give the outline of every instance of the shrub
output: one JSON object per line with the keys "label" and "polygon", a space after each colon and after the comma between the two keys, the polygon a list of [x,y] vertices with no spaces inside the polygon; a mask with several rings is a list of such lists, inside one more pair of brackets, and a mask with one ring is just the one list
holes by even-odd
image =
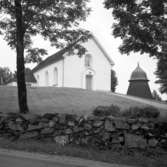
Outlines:
{"label": "shrub", "polygon": [[96,107],[94,111],[93,110],[93,115],[98,116],[102,116],[100,117],[105,116],[110,116],[111,115],[117,117],[121,115],[120,112],[120,108],[119,107],[115,105],[110,105],[112,106],[100,106]]}
{"label": "shrub", "polygon": [[154,107],[148,106],[146,107],[141,108],[137,107],[134,107],[130,108],[124,112],[123,111],[122,116],[130,118],[137,118],[141,117],[146,118],[155,118],[159,117],[160,114],[158,109]]}

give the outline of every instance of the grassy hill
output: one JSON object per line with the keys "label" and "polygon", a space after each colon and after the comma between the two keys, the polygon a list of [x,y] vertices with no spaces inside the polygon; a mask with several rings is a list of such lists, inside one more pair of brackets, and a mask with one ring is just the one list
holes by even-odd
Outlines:
{"label": "grassy hill", "polygon": [[[94,109],[96,107],[99,105],[103,105],[108,106],[112,104],[117,105],[122,109],[124,109],[135,106],[139,106],[140,107],[148,105],[154,105],[154,107],[156,103],[151,101],[145,100],[138,98],[129,97],[107,92],[101,92],[89,91],[80,89],[64,88],[58,88],[52,87],[46,88],[42,87],[40,88],[28,88],[28,104],[31,112],[40,113],[54,112],[69,113],[73,113],[82,114],[86,115],[91,113]],[[17,89],[16,87],[5,87],[1,86],[0,89],[0,111],[11,112],[18,112]],[[162,110],[165,111],[165,106],[167,110],[166,104],[162,104]],[[159,105],[161,108],[161,104],[157,103],[159,108]]]}

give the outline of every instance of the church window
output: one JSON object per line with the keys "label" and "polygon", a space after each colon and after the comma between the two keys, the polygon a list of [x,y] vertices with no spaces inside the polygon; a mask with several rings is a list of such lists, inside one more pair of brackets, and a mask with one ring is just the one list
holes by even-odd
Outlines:
{"label": "church window", "polygon": [[40,82],[40,78],[38,74],[37,76],[37,83],[39,86]]}
{"label": "church window", "polygon": [[92,65],[92,56],[89,54],[88,53],[85,57],[85,66],[87,67],[91,67]]}
{"label": "church window", "polygon": [[53,73],[54,79],[54,86],[58,86],[58,70],[56,66],[54,69],[54,73],[53,71],[54,75]]}
{"label": "church window", "polygon": [[47,70],[45,73],[46,85],[47,87],[49,84],[49,75]]}

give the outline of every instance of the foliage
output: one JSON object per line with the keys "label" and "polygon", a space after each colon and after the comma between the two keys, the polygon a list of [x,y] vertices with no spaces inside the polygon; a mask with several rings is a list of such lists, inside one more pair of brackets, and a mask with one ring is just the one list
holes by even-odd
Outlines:
{"label": "foliage", "polygon": [[0,67],[0,85],[2,85],[6,84],[13,78],[13,74],[12,73],[8,67]]}
{"label": "foliage", "polygon": [[[88,37],[89,32],[78,28],[79,21],[84,21],[89,13],[90,9],[86,7],[88,0],[37,0],[0,0],[0,32],[4,37],[8,44],[12,49],[16,49],[17,57],[17,74],[18,96],[19,106],[20,112],[24,113],[28,112],[27,100],[27,96],[24,71],[25,71],[24,61],[31,62],[37,62],[41,61],[41,56],[47,53],[45,49],[41,48],[32,48],[32,37],[40,35],[45,39],[50,41],[52,46],[59,48],[70,45],[71,43],[75,43],[71,49],[71,50],[75,48],[79,54],[83,54],[86,50],[79,43],[80,40],[85,41]],[[25,61],[24,58],[24,54],[27,53]]]}
{"label": "foliage", "polygon": [[167,55],[158,60],[157,67],[157,69],[155,73],[159,79],[155,82],[161,85],[160,90],[161,93],[167,93]]}
{"label": "foliage", "polygon": [[[79,21],[84,21],[91,10],[86,6],[87,0],[75,1],[77,0],[52,0],[44,1],[46,0],[41,1],[37,0],[38,1],[28,0],[19,0],[21,4],[22,14],[23,27],[24,41],[24,47],[26,55],[26,60],[29,62],[38,62],[41,60],[40,56],[47,54],[46,50],[42,48],[32,48],[33,41],[32,43],[32,38],[39,34],[46,40],[48,39],[51,43],[52,46],[56,46],[57,48],[61,48],[70,44],[75,41],[76,41],[82,37],[83,40],[85,40],[84,36],[88,34],[88,31],[77,28],[79,24]],[[2,0],[0,3],[0,11],[1,9],[0,16],[1,17],[0,26],[1,34],[3,34],[5,39],[8,43],[11,48],[16,48],[16,17],[15,10],[16,6],[13,0]],[[77,44],[76,48],[79,49],[79,44]]]}
{"label": "foliage", "polygon": [[139,117],[148,118],[158,118],[160,114],[160,113],[157,108],[153,107],[145,107],[141,108],[137,107],[132,107],[128,109],[122,113],[122,116],[129,118],[141,118]]}
{"label": "foliage", "polygon": [[116,88],[116,87],[118,84],[118,79],[116,75],[116,72],[113,70],[111,70],[111,91],[114,92],[115,92]]}
{"label": "foliage", "polygon": [[[166,4],[167,4],[166,0],[139,0],[135,1],[127,0],[105,0],[104,5],[105,3],[105,8],[110,9],[111,7],[115,22],[113,25],[113,36],[122,38],[122,44],[119,49],[121,53],[125,54],[129,54],[131,52],[140,52],[141,54],[145,53],[150,55],[152,57],[156,57],[158,60],[157,76],[160,78],[159,83],[161,83],[161,88],[162,86],[161,93],[167,93],[166,79],[164,79],[166,75],[167,64],[165,63],[167,60],[167,53],[164,49],[167,45],[167,37],[166,39],[167,34],[166,30],[167,24],[167,19],[166,14],[167,16]],[[160,66],[163,65],[163,67]]]}
{"label": "foliage", "polygon": [[112,106],[100,106],[96,107],[92,114],[95,116],[111,116],[109,115],[114,116],[120,116],[120,108],[119,107],[115,105],[110,105]]}
{"label": "foliage", "polygon": [[154,97],[152,98],[158,101],[162,101],[161,97],[159,95],[156,90],[153,90],[152,96]]}

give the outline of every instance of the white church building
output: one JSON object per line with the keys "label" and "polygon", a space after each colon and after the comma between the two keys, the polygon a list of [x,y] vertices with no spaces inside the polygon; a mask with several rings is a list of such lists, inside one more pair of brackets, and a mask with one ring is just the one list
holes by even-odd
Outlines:
{"label": "white church building", "polygon": [[86,54],[81,57],[77,55],[68,55],[67,49],[64,49],[54,54],[47,58],[39,64],[32,70],[35,77],[37,81],[37,85],[44,87],[42,86],[50,87],[48,86],[63,87],[80,88],[84,89],[93,90],[97,90],[110,91],[111,85],[111,70],[114,64],[112,60],[94,36],[92,36],[87,42],[83,43],[83,45],[87,50]]}

